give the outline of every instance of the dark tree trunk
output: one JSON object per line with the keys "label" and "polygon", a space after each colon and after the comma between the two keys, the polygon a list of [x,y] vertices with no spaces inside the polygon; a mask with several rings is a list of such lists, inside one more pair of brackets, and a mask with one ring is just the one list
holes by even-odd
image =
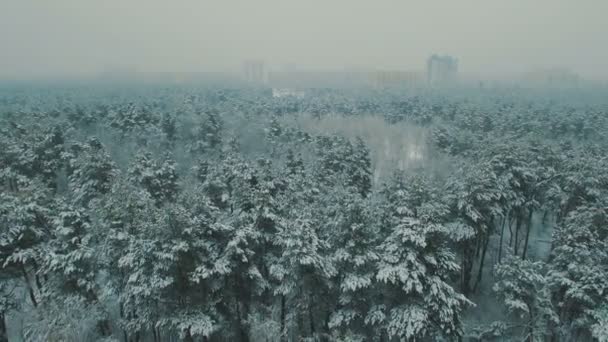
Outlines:
{"label": "dark tree trunk", "polygon": [[236,316],[238,333],[240,342],[249,342],[249,337],[245,327],[243,323],[243,318],[242,316],[240,304],[237,295],[236,299],[236,303],[235,303],[237,318]]}
{"label": "dark tree trunk", "polygon": [[532,219],[533,211],[534,210],[530,209],[527,221],[527,229],[522,255],[522,259],[526,259],[527,252],[529,240],[530,233],[532,226]]}
{"label": "dark tree trunk", "polygon": [[308,311],[309,320],[310,332],[310,336],[314,338],[316,332],[315,327],[314,316],[313,312],[313,308],[312,293],[311,296],[309,300]]}
{"label": "dark tree trunk", "polygon": [[285,295],[281,295],[281,299],[280,320],[280,340],[281,342],[285,342],[287,341],[286,322],[286,300]]}
{"label": "dark tree trunk", "polygon": [[473,289],[473,293],[477,291],[478,287],[482,280],[483,270],[485,259],[486,254],[487,252],[487,248],[489,244],[490,238],[488,234],[486,234],[483,245],[482,250],[481,258],[480,262],[476,281]]}
{"label": "dark tree trunk", "polygon": [[470,280],[471,282],[473,263],[475,254],[475,250],[473,246],[471,246],[467,243],[465,243],[463,253],[463,257],[462,264],[463,262],[462,271],[461,286],[461,290],[464,295],[468,297],[470,294]]}
{"label": "dark tree trunk", "polygon": [[558,342],[559,340],[559,334],[556,330],[556,324],[551,321],[549,323],[548,335],[549,337],[549,342]]}
{"label": "dark tree trunk", "polygon": [[479,257],[482,245],[481,241],[483,240],[481,239],[476,239],[475,256],[475,258],[477,258]]}
{"label": "dark tree trunk", "polygon": [[[119,315],[121,319],[121,320],[125,318],[124,315],[124,311],[123,304],[121,303],[119,303]],[[128,342],[129,340],[128,336],[127,331],[123,329],[122,331],[123,335],[123,340],[124,342]]]}
{"label": "dark tree trunk", "polygon": [[530,311],[530,320],[529,325],[530,323],[529,330],[529,334],[527,340],[529,342],[534,342],[534,322],[535,318],[533,315],[532,307],[528,306]]}
{"label": "dark tree trunk", "polygon": [[512,247],[513,245],[513,217],[510,215],[508,222],[509,234],[509,247]]}
{"label": "dark tree trunk", "polygon": [[516,220],[515,241],[514,242],[514,255],[516,256],[518,255],[519,245],[519,232],[521,228],[522,222],[521,215],[518,214],[518,216]]}
{"label": "dark tree trunk", "polygon": [[[139,330],[135,332],[134,341],[136,342],[140,342],[141,340],[141,333]],[[137,319],[138,317],[136,310],[132,310],[134,311],[131,311],[130,315],[133,319]]]}
{"label": "dark tree trunk", "polygon": [[101,336],[110,336],[111,334],[111,330],[110,323],[108,319],[103,319],[98,322],[99,331]]}
{"label": "dark tree trunk", "polygon": [[158,339],[156,328],[153,325],[152,327],[153,341],[156,342],[160,341]]}
{"label": "dark tree trunk", "polygon": [[502,253],[503,243],[505,224],[507,219],[505,218],[507,217],[503,217],[501,228],[500,238],[499,242],[498,261],[499,265],[501,263]]}
{"label": "dark tree trunk", "polygon": [[332,310],[327,309],[326,311],[325,320],[323,324],[323,334],[321,337],[321,341],[324,342],[330,342],[330,331],[329,324],[331,316]]}
{"label": "dark tree trunk", "polygon": [[542,223],[543,225],[547,223],[546,222],[548,215],[549,211],[547,210],[545,210],[542,217]]}
{"label": "dark tree trunk", "polygon": [[184,342],[194,342],[194,339],[191,334],[190,329],[189,327],[186,332],[186,334],[184,338]]}
{"label": "dark tree trunk", "polygon": [[383,328],[381,332],[380,331],[380,336],[379,338],[380,342],[384,342],[389,340],[388,339],[386,331]]}
{"label": "dark tree trunk", "polygon": [[0,342],[8,342],[7,327],[5,314],[0,314]]}
{"label": "dark tree trunk", "polygon": [[140,331],[137,331],[135,334],[135,342],[140,342],[141,340],[141,335]]}
{"label": "dark tree trunk", "polygon": [[30,283],[25,267],[22,263],[21,266],[21,271],[27,286],[30,299],[34,307],[37,307],[38,303],[36,299],[35,294],[33,288]]}
{"label": "dark tree trunk", "polygon": [[31,264],[33,264],[34,273],[34,277],[35,283],[39,291],[42,289],[42,285],[37,270],[38,272],[38,266],[36,262],[35,261]]}

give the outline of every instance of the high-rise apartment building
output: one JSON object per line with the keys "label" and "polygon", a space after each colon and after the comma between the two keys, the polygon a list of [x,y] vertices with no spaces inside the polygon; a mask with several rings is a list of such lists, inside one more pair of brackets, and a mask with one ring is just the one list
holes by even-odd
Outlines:
{"label": "high-rise apartment building", "polygon": [[427,61],[427,80],[430,86],[437,85],[443,85],[450,84],[456,81],[458,72],[458,61],[456,58],[449,56],[440,56],[433,54]]}

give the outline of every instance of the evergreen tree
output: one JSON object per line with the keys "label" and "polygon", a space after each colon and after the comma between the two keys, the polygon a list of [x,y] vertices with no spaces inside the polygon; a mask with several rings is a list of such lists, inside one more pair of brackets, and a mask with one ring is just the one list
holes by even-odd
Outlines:
{"label": "evergreen tree", "polygon": [[77,145],[72,149],[76,151],[76,155],[71,155],[68,164],[68,172],[69,186],[73,197],[73,201],[84,206],[88,205],[90,201],[104,194],[108,193],[115,178],[118,174],[117,167],[99,140],[95,138],[91,138],[86,145]]}
{"label": "evergreen tree", "polygon": [[592,313],[595,308],[600,308],[608,305],[608,284],[604,281],[608,275],[608,226],[606,206],[602,204],[598,204],[591,206],[582,206],[570,212],[567,218],[555,229],[552,243],[554,247],[551,253],[550,268],[547,276],[557,308],[566,339],[585,338],[591,338],[589,328],[596,321]]}
{"label": "evergreen tree", "polygon": [[554,310],[551,300],[551,294],[545,274],[545,265],[541,262],[532,262],[515,257],[511,257],[502,264],[498,265],[495,270],[497,279],[493,289],[503,300],[507,310],[520,318],[522,323],[516,325],[521,327],[521,333],[524,340],[529,341],[544,341],[549,334],[549,324],[557,324],[559,320]]}
{"label": "evergreen tree", "polygon": [[178,192],[178,178],[176,170],[176,162],[169,157],[171,156],[166,156],[162,162],[156,160],[152,157],[151,153],[142,151],[135,156],[135,159],[128,171],[130,176],[135,183],[143,187],[157,203],[174,200]]}
{"label": "evergreen tree", "polygon": [[[366,322],[376,328],[378,332],[387,334],[389,338],[412,340],[443,336],[454,338],[462,336],[461,312],[470,303],[464,296],[453,289],[449,282],[453,274],[459,270],[455,257],[448,246],[450,232],[442,222],[448,214],[448,208],[438,202],[430,200],[413,207],[414,202],[401,202],[395,206],[387,205],[386,221],[390,229],[384,240],[378,247],[380,257],[376,278],[384,299],[369,311]],[[398,188],[389,188],[388,193],[404,191]]]}

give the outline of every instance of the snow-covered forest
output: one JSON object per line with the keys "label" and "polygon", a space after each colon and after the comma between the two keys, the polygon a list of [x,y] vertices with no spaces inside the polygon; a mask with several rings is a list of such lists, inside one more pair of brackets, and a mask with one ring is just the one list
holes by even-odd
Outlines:
{"label": "snow-covered forest", "polygon": [[207,85],[31,85],[23,83],[0,86],[0,341],[204,341],[208,342],[367,341],[608,341],[608,89],[535,90],[518,88],[387,91],[367,89],[310,89],[297,96],[273,97],[272,88]]}

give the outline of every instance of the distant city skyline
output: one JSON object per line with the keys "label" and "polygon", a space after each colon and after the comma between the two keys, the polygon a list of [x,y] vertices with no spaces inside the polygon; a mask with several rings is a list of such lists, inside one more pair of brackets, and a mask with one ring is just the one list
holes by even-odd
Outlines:
{"label": "distant city skyline", "polygon": [[561,0],[514,0],[506,2],[475,0],[436,2],[418,0],[396,1],[386,0],[354,2],[345,0],[288,2],[277,0],[242,1],[188,0],[169,2],[159,0],[101,1],[56,0],[51,2],[31,0],[2,0],[0,4],[0,76],[27,77],[74,75],[91,75],[109,67],[126,67],[145,72],[237,71],[244,59],[262,59],[269,65],[294,64],[306,69],[330,69],[368,67],[405,70],[425,69],[425,60],[432,53],[458,55],[460,73],[496,76],[507,76],[537,68],[567,67],[585,78],[608,78],[608,25],[604,16],[608,11],[608,2],[596,0],[581,1]]}

